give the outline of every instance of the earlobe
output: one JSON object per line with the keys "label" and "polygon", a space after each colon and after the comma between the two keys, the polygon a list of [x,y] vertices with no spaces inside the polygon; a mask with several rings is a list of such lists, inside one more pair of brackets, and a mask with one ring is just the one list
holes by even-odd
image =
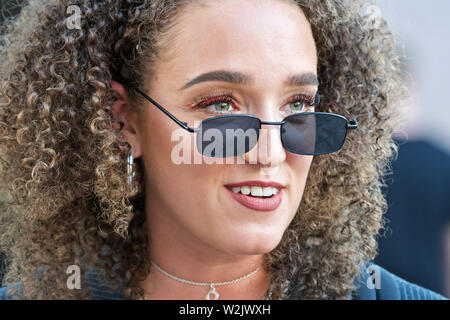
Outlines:
{"label": "earlobe", "polygon": [[120,131],[120,135],[124,137],[120,140],[122,140],[129,143],[132,149],[133,154],[135,159],[141,156],[141,150],[137,132],[137,128],[132,116],[132,111],[128,102],[128,98],[125,90],[122,84],[113,80],[109,83],[116,94],[117,98],[111,107],[113,116],[116,121],[113,125],[113,130]]}

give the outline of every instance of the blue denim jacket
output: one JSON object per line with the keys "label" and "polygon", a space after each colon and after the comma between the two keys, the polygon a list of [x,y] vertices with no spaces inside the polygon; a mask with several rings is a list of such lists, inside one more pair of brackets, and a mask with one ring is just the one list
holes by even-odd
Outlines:
{"label": "blue denim jacket", "polygon": [[[371,262],[366,266],[371,266],[371,271],[376,271],[372,273],[362,272],[355,279],[357,290],[351,293],[348,299],[359,300],[448,300],[447,298],[437,293],[430,290],[409,282],[391,273],[385,269]],[[128,298],[123,296],[120,291],[115,291],[97,280],[94,273],[88,272],[88,279],[89,287],[92,293],[92,300],[123,300]],[[7,293],[7,289],[12,287],[8,287],[0,288],[0,300],[6,300],[10,299]],[[17,282],[14,286],[21,286],[21,282]]]}

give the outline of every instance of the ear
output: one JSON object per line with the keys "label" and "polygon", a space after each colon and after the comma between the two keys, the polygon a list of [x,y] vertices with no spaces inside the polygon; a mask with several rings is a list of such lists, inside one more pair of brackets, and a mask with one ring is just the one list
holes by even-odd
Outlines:
{"label": "ear", "polygon": [[123,127],[119,134],[124,135],[122,140],[127,142],[130,144],[133,155],[134,158],[138,158],[142,155],[142,151],[140,142],[139,137],[139,132],[135,115],[129,103],[128,97],[124,88],[123,85],[118,82],[114,81],[110,81],[110,85],[117,95],[117,99],[112,106],[112,110],[114,119],[118,121],[123,123]]}

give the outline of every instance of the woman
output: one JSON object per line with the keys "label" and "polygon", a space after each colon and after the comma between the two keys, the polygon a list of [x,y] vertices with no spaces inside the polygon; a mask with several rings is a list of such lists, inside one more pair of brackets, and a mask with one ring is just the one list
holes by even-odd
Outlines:
{"label": "woman", "polygon": [[[1,244],[10,264],[3,283],[19,289],[18,297],[54,299],[81,298],[185,299],[359,299],[357,277],[367,275],[366,264],[376,256],[376,237],[383,225],[382,214],[387,207],[380,189],[391,157],[397,149],[391,138],[394,101],[405,93],[393,40],[384,23],[375,29],[356,3],[333,1],[240,0],[218,1],[60,1],[47,1],[44,11],[36,0],[22,10],[18,25],[8,31],[2,64],[3,98],[0,126],[2,191],[5,207],[1,216]],[[79,268],[82,284],[73,283],[78,290],[71,290],[68,277]],[[240,129],[250,132],[239,145],[239,138],[223,142]],[[437,294],[422,289],[437,299]]]}

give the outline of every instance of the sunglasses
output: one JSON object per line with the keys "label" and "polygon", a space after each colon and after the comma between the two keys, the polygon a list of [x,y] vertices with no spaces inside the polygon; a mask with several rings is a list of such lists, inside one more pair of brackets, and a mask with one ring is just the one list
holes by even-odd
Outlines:
{"label": "sunglasses", "polygon": [[[343,146],[349,129],[355,129],[359,126],[355,119],[349,120],[341,115],[324,112],[306,112],[289,115],[279,122],[272,122],[262,121],[255,116],[242,114],[216,116],[203,120],[197,128],[190,128],[186,122],[182,122],[138,88],[132,87],[139,93],[162,111],[185,130],[196,133],[196,145],[199,153],[206,156],[220,158],[232,157],[248,153],[257,143],[262,125],[279,125],[281,141],[284,148],[293,153],[301,155],[321,155],[336,152]],[[312,106],[317,105],[320,101],[320,97],[318,93]]]}

